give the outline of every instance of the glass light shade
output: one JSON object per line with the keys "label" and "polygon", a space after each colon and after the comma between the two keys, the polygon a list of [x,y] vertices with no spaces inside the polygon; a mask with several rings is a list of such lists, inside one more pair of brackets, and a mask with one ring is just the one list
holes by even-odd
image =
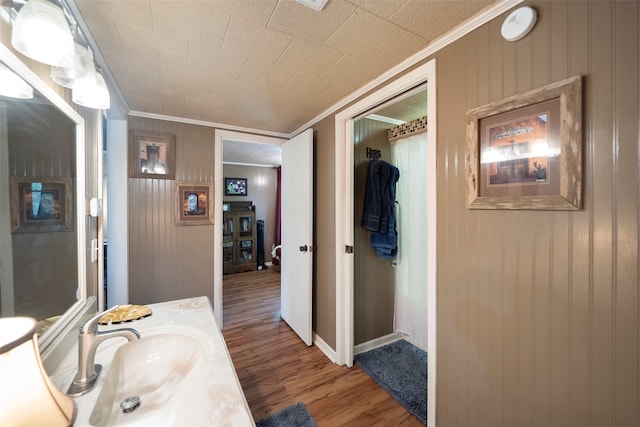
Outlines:
{"label": "glass light shade", "polygon": [[75,404],[71,398],[58,390],[49,378],[41,362],[39,352],[35,330],[36,320],[28,317],[12,317],[10,318],[0,318],[0,376],[2,383],[0,390],[0,425],[33,426],[67,426],[72,425],[76,414]]}
{"label": "glass light shade", "polygon": [[97,109],[110,109],[110,95],[106,83],[102,74],[96,71],[95,73],[90,73],[84,78],[77,81],[72,90],[72,99],[74,103],[90,108]]}
{"label": "glass light shade", "polygon": [[61,8],[46,0],[29,0],[20,10],[13,25],[12,32],[12,46],[21,53],[35,60],[46,64],[63,67],[73,66],[74,46],[73,38],[67,21]]}
{"label": "glass light shade", "polygon": [[20,77],[2,63],[0,63],[0,96],[5,96],[14,98],[27,99],[33,98],[33,88]]}
{"label": "glass light shade", "polygon": [[62,67],[52,66],[50,74],[52,80],[58,84],[68,88],[72,88],[77,80],[85,77],[90,72],[94,72],[95,68],[93,62],[93,57],[86,47],[78,43],[75,43],[74,58],[73,66],[69,67]]}

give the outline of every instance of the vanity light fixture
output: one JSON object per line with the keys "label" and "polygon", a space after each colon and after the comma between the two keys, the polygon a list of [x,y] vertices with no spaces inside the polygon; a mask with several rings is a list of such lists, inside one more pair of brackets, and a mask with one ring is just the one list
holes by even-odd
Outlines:
{"label": "vanity light fixture", "polygon": [[46,0],[28,0],[26,4],[21,8],[13,24],[11,40],[13,47],[21,53],[37,61],[54,66],[69,67],[73,65],[74,49],[73,37],[68,23],[62,8]]}
{"label": "vanity light fixture", "polygon": [[72,98],[73,102],[79,105],[95,109],[110,109],[110,96],[109,91],[102,73],[98,71],[92,72],[91,71],[83,78],[78,80],[74,85],[72,91]]}
{"label": "vanity light fixture", "polygon": [[[35,60],[52,66],[50,74],[54,82],[72,90],[72,99],[75,104],[94,109],[110,109],[110,94],[102,72],[97,72],[92,51],[79,28],[65,0],[27,0],[26,4],[22,6],[16,14],[12,30],[12,46],[23,54]],[[78,41],[74,43],[74,34]]]}
{"label": "vanity light fixture", "polygon": [[85,77],[89,72],[95,72],[95,67],[93,63],[93,57],[89,51],[88,48],[81,44],[76,42],[74,45],[74,61],[72,67],[62,67],[52,66],[50,74],[52,80],[59,85],[72,89],[76,81]]}
{"label": "vanity light fixture", "polygon": [[46,372],[41,361],[37,342],[36,327],[35,319],[27,317],[0,318],[0,376],[2,383],[0,390],[0,425],[7,426],[11,425],[22,426],[71,426],[76,418],[76,409],[74,401],[55,387]]}
{"label": "vanity light fixture", "polygon": [[26,99],[33,99],[33,88],[19,76],[2,63],[0,63],[0,96],[5,96],[13,98]]}

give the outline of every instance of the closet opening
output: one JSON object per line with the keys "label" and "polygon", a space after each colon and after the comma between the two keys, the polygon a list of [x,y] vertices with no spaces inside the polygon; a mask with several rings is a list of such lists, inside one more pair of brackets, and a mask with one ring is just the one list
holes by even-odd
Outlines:
{"label": "closet opening", "polygon": [[[428,236],[426,230],[426,204],[427,124],[427,88],[424,84],[382,104],[354,120],[354,355],[403,338],[423,351],[427,350],[427,264],[423,260]],[[382,189],[387,183],[367,178],[387,163],[398,171],[397,181],[384,189],[392,189],[395,197],[391,200],[389,230],[374,231],[369,220],[366,225],[363,216],[369,219],[372,213],[381,214],[379,226],[387,222],[385,211],[369,204]]]}
{"label": "closet opening", "polygon": [[[437,298],[436,285],[437,271],[436,235],[437,231],[436,178],[437,113],[436,108],[436,60],[433,59],[382,87],[339,113],[335,117],[336,147],[336,228],[335,232],[336,252],[336,363],[353,366],[356,347],[356,309],[356,290],[354,281],[356,261],[354,254],[356,242],[355,211],[357,207],[354,195],[356,174],[354,169],[357,144],[356,123],[359,118],[375,113],[388,102],[395,103],[397,96],[406,94],[426,83],[426,97],[428,117],[428,140],[426,146],[426,159],[422,167],[428,176],[422,187],[421,198],[427,202],[426,212],[419,219],[425,223],[428,238],[422,244],[422,250],[416,263],[426,264],[427,324],[426,350],[428,355],[427,376],[427,422],[430,427],[436,426],[436,372],[437,360],[436,341],[437,319]],[[387,290],[387,296],[395,302],[395,288],[392,292]],[[393,314],[386,313],[386,322],[393,324]],[[374,341],[364,338],[368,345],[380,345]],[[385,153],[381,149],[381,157],[387,158]],[[372,328],[368,324],[364,329]]]}

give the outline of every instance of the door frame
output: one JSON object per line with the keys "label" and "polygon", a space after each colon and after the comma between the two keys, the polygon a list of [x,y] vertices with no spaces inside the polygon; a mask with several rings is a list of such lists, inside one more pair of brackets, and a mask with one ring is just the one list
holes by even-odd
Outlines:
{"label": "door frame", "polygon": [[436,427],[436,372],[437,360],[436,355],[437,311],[437,252],[437,224],[436,220],[437,186],[436,156],[437,152],[436,79],[436,60],[435,58],[374,92],[335,116],[335,138],[336,180],[335,184],[336,204],[335,214],[336,272],[336,364],[352,366],[353,362],[354,335],[354,280],[353,255],[347,253],[346,246],[354,246],[354,122],[354,118],[364,113],[379,104],[427,81],[428,141],[428,156],[427,165],[428,171],[427,194],[430,214],[427,218],[427,231],[429,238],[427,244],[428,331],[427,350],[428,355],[427,376],[427,402],[429,426]]}
{"label": "door frame", "polygon": [[223,266],[222,254],[223,234],[220,219],[222,212],[222,206],[224,190],[223,179],[223,141],[230,141],[281,146],[285,142],[289,140],[288,138],[280,138],[220,129],[215,129],[214,136],[214,245],[214,290],[213,294],[214,298],[213,304],[214,316],[219,328],[223,328]]}

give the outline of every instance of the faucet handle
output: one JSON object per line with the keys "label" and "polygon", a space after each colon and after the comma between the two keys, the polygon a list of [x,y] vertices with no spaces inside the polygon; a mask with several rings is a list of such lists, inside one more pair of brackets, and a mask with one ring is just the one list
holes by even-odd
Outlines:
{"label": "faucet handle", "polygon": [[105,311],[96,313],[96,314],[87,320],[80,326],[79,331],[80,334],[92,334],[97,332],[98,324],[99,321],[102,316],[110,312],[117,310],[119,307],[119,305],[115,305],[115,306]]}

